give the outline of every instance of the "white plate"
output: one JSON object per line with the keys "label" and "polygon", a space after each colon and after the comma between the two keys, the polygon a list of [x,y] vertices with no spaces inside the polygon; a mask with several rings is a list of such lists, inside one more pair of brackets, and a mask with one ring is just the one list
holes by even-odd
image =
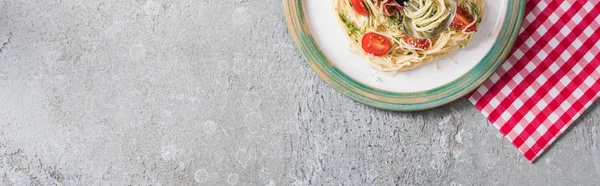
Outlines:
{"label": "white plate", "polygon": [[[349,43],[347,35],[342,28],[332,4],[331,0],[304,0],[304,10],[308,25],[315,40],[321,50],[334,66],[351,78],[363,84],[374,88],[392,92],[399,92],[403,93],[418,92],[429,90],[445,85],[459,78],[477,65],[491,49],[502,27],[504,19],[507,13],[508,0],[485,0],[486,6],[483,19],[476,34],[471,42],[466,48],[455,51],[451,56],[455,59],[457,64],[448,58],[443,58],[418,68],[392,76],[386,74],[375,70],[370,66],[367,58],[353,53],[348,49]],[[435,67],[439,64],[439,68]]]}

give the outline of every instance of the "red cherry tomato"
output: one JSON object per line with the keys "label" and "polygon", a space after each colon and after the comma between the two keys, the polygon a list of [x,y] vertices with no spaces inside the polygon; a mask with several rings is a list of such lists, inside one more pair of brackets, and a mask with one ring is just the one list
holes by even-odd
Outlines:
{"label": "red cherry tomato", "polygon": [[[459,7],[458,6],[455,17],[451,24],[455,29],[460,30],[464,30],[465,28],[467,26],[473,22],[474,20],[469,14],[468,12],[463,9]],[[467,32],[473,32],[477,30],[477,26],[474,24],[465,30]]]}
{"label": "red cherry tomato", "polygon": [[389,39],[386,37],[382,35],[375,33],[371,32],[365,34],[362,39],[362,47],[365,52],[371,54],[375,56],[382,56],[388,53],[391,47],[391,43]]}
{"label": "red cherry tomato", "polygon": [[363,2],[363,0],[353,0],[351,1],[353,9],[360,15],[364,16],[368,16],[369,13],[365,6]]}
{"label": "red cherry tomato", "polygon": [[410,45],[414,47],[419,48],[424,50],[429,48],[431,45],[430,41],[427,39],[418,39],[407,36],[404,39],[405,42]]}

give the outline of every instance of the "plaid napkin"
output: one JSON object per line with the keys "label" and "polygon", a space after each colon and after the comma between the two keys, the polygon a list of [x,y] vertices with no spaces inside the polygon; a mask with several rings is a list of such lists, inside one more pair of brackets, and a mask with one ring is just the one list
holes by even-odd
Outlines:
{"label": "plaid napkin", "polygon": [[511,141],[528,160],[533,161],[591,105],[600,96],[600,2],[596,0],[528,0],[526,4],[525,19],[512,53],[507,60],[484,85],[470,95],[469,99],[492,123],[497,129]]}

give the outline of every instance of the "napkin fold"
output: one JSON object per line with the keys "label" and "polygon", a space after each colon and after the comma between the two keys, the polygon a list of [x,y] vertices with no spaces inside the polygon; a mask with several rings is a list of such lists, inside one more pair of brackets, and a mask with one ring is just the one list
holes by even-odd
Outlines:
{"label": "napkin fold", "polygon": [[545,150],[600,96],[600,1],[572,0],[560,1],[556,0],[528,0],[526,4],[525,16],[521,30],[511,54],[503,65],[479,88],[467,97],[489,120],[499,131],[509,139],[528,160],[533,162]]}

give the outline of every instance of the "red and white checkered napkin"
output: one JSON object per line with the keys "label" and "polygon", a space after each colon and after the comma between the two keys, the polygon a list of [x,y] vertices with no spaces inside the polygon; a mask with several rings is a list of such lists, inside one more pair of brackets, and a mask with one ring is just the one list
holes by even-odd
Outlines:
{"label": "red and white checkered napkin", "polygon": [[528,0],[522,28],[514,47],[513,52],[506,61],[484,85],[470,95],[469,99],[524,155],[528,160],[533,161],[593,103],[600,95],[600,2],[596,0]]}

